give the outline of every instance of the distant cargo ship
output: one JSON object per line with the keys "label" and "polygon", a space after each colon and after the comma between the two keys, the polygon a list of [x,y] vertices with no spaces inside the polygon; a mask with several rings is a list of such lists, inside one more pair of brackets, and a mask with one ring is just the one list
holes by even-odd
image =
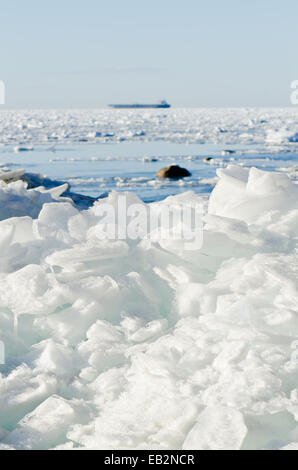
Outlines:
{"label": "distant cargo ship", "polygon": [[146,109],[150,108],[157,109],[162,109],[169,108],[172,106],[166,102],[168,101],[163,100],[156,104],[112,104],[108,106],[115,109]]}

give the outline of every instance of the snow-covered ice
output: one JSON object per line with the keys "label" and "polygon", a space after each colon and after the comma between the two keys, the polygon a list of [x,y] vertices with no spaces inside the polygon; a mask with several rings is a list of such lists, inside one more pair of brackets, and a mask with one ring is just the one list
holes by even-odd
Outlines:
{"label": "snow-covered ice", "polygon": [[0,117],[0,144],[14,144],[17,151],[32,151],[37,143],[50,144],[53,150],[57,143],[94,142],[155,141],[201,143],[215,143],[228,145],[235,144],[255,144],[290,145],[298,142],[297,125],[298,112],[296,107],[290,108],[270,108],[192,109],[174,108],[167,110],[113,110],[109,109],[87,110],[19,110],[15,111],[1,110]]}
{"label": "snow-covered ice", "polygon": [[[298,447],[298,357],[296,353],[298,330],[297,241],[298,219],[298,187],[287,175],[230,165],[217,170],[219,180],[209,200],[190,191],[161,202],[152,203],[153,208],[171,202],[186,204],[190,199],[201,203],[206,207],[203,248],[196,251],[184,251],[173,242],[99,239],[96,235],[100,224],[99,209],[103,201],[116,205],[120,193],[114,192],[88,209],[80,212],[70,200],[58,192],[41,189],[28,190],[22,181],[0,184],[0,339],[5,343],[6,365],[1,367],[0,384],[0,449],[285,449]],[[33,119],[30,128],[20,128],[20,132],[43,132],[43,122]],[[127,198],[133,205],[137,200],[137,196],[128,193]]]}

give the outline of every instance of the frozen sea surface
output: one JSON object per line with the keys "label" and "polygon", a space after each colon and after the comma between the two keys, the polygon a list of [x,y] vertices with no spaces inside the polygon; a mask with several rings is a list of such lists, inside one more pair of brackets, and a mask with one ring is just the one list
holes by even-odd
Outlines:
{"label": "frozen sea surface", "polygon": [[[143,201],[150,202],[191,189],[198,193],[210,193],[217,180],[216,169],[232,162],[247,166],[255,166],[269,170],[287,166],[292,167],[297,158],[297,154],[293,152],[288,152],[284,149],[279,149],[277,153],[268,154],[264,148],[259,146],[229,146],[230,155],[222,155],[225,147],[213,144],[181,144],[158,142],[126,142],[104,144],[94,143],[74,144],[57,146],[55,152],[49,150],[43,146],[36,146],[33,151],[15,153],[12,147],[0,147],[0,160],[2,168],[13,169],[24,168],[27,172],[40,174],[61,181],[67,181],[75,192],[95,197],[112,190],[125,191],[134,191]],[[173,164],[177,164],[190,170],[193,176],[178,181],[161,180],[156,177],[157,171],[161,168]]]}
{"label": "frozen sea surface", "polygon": [[[75,187],[89,194],[116,188],[107,198],[100,200],[87,210],[80,211],[56,189],[48,191],[42,188],[28,190],[22,180],[8,184],[0,180],[0,343],[5,346],[5,364],[0,366],[0,449],[298,449],[298,259],[298,186],[296,182],[297,156],[295,138],[297,115],[296,110],[230,110],[200,111],[173,110],[167,116],[166,137],[160,142],[165,125],[154,126],[153,121],[162,117],[152,112],[144,115],[114,114],[123,124],[123,133],[130,142],[77,142],[77,138],[89,134],[91,121],[95,119],[93,131],[102,132],[100,117],[105,116],[110,135],[118,129],[111,111],[77,112],[2,112],[3,168],[14,169],[19,166],[60,179],[73,177]],[[128,204],[142,203],[135,193],[151,203],[145,205],[158,213],[164,205],[199,203],[205,208],[203,247],[191,252],[175,240],[112,240],[97,235],[104,230],[101,217],[101,204],[107,202],[116,207],[121,191],[128,189]],[[179,157],[194,175],[181,186],[176,183],[154,188],[154,172],[173,158],[180,163]],[[50,131],[58,137],[57,152],[47,152],[43,139]],[[142,136],[128,138],[128,129],[136,130],[136,120],[150,142],[141,142]],[[200,129],[206,142],[191,141],[189,129]],[[163,159],[157,162],[141,161],[145,156]],[[14,152],[14,146],[24,149],[33,146],[35,150]],[[221,155],[223,149],[233,149],[237,153]],[[244,141],[244,125],[251,141]],[[215,158],[205,163],[206,155]],[[174,133],[175,126],[184,137]],[[19,132],[31,138],[21,139]],[[71,142],[64,141],[69,133]]]}
{"label": "frozen sea surface", "polygon": [[6,144],[13,144],[23,147],[35,145],[36,143],[53,145],[57,143],[98,142],[151,141],[160,141],[178,143],[202,143],[231,145],[260,144],[290,144],[298,140],[297,133],[298,109],[294,107],[280,109],[276,108],[258,109],[249,108],[215,109],[177,109],[173,108],[168,110],[112,110],[108,109],[90,110],[64,110],[6,111],[2,109],[0,113],[1,143]]}
{"label": "frozen sea surface", "polygon": [[[297,176],[298,114],[295,108],[284,109],[180,109],[145,111],[88,110],[84,111],[1,111],[0,116],[0,162],[3,167],[23,167],[30,172],[40,173],[49,177],[70,182],[73,191],[95,197],[113,189],[134,191],[142,200],[149,202],[182,192],[191,188],[197,193],[209,193],[216,182],[216,168],[234,161],[242,165],[272,170],[277,168],[288,169],[292,177]],[[178,182],[160,181],[155,176],[159,168],[175,163],[188,168],[192,173],[192,177]],[[203,160],[211,157],[208,163]]]}

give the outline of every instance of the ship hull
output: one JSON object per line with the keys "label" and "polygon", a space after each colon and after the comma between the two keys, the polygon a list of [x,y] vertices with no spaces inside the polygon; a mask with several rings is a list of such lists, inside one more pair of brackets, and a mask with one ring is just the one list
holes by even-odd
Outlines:
{"label": "ship hull", "polygon": [[167,109],[171,107],[171,105],[167,104],[159,104],[153,105],[147,104],[143,104],[137,105],[139,104],[131,105],[126,105],[122,104],[124,105],[109,105],[110,108],[117,109]]}

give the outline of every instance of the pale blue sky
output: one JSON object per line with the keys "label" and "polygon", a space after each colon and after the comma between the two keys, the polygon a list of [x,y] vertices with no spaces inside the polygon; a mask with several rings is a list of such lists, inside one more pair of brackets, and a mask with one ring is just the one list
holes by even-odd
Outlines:
{"label": "pale blue sky", "polygon": [[0,45],[0,79],[6,82],[8,107],[100,107],[112,102],[147,102],[165,98],[175,106],[290,106],[290,82],[298,77],[298,30],[297,26],[298,10],[298,0],[152,0],[148,1],[138,0],[52,0],[48,2],[37,0],[11,0],[1,4]]}

